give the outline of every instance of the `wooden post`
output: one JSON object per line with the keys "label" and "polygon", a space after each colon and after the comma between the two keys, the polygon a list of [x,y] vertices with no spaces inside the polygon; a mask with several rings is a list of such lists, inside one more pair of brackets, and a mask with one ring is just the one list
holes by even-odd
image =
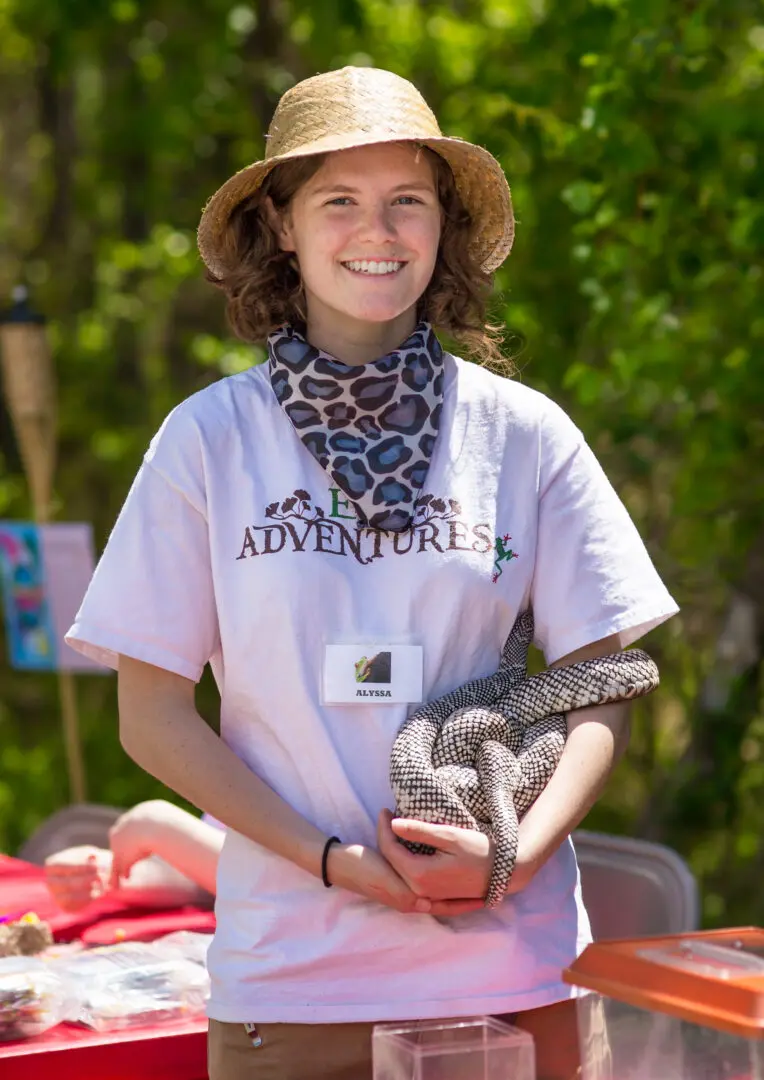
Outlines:
{"label": "wooden post", "polygon": [[[39,526],[50,522],[53,481],[56,462],[57,438],[56,394],[53,368],[43,318],[29,308],[26,288],[18,287],[13,294],[14,305],[0,317],[0,356],[5,396],[29,487],[35,521]],[[81,744],[75,682],[72,671],[57,671],[58,685],[71,800],[84,803],[86,796],[85,774]]]}

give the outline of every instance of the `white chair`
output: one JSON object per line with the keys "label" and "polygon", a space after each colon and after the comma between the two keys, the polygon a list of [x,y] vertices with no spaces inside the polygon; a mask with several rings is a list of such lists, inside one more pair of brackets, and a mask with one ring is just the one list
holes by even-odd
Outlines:
{"label": "white chair", "polygon": [[66,848],[82,845],[92,845],[104,848],[109,846],[109,829],[124,811],[105,805],[82,803],[68,806],[56,812],[43,822],[24,843],[18,851],[18,858],[42,866],[48,856]]}
{"label": "white chair", "polygon": [[697,883],[685,861],[669,847],[646,841],[579,830],[572,834],[581,874],[583,896],[589,915],[595,940],[679,933],[699,929],[699,893]]}

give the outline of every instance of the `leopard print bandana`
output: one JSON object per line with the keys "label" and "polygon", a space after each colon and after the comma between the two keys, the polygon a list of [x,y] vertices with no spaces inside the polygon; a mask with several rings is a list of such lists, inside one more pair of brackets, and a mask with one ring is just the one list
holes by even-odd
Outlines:
{"label": "leopard print bandana", "polygon": [[440,423],[443,397],[443,351],[431,326],[423,321],[398,349],[372,362],[359,366],[348,365],[309,344],[299,330],[286,324],[267,338],[271,383],[277,399],[307,449],[351,502],[361,525],[387,531],[402,531],[411,526],[417,498],[426,479]]}

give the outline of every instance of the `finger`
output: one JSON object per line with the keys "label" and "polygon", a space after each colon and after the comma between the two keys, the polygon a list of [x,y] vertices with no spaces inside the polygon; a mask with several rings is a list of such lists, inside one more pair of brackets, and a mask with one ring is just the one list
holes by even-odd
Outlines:
{"label": "finger", "polygon": [[[411,869],[421,866],[423,857],[431,860],[432,856],[425,856],[412,852],[398,841],[411,839],[415,842],[421,842],[421,834],[415,830],[420,826],[426,829],[437,829],[441,827],[421,822],[404,819],[395,819],[389,811],[384,811],[378,822],[378,838],[380,842],[380,848],[389,860],[394,857],[403,865],[407,864]],[[412,826],[411,837],[404,835],[407,824]],[[430,843],[435,838],[428,832],[425,842]]]}
{"label": "finger", "polygon": [[114,890],[118,889],[121,881],[129,879],[132,862],[128,860],[118,858],[116,854],[113,857],[108,879],[109,883],[109,890]]}
{"label": "finger", "polygon": [[64,880],[72,875],[74,868],[73,867],[60,864],[45,864],[44,871],[46,880],[53,881]]}
{"label": "finger", "polygon": [[57,894],[60,893],[84,894],[90,891],[93,886],[95,879],[90,876],[84,876],[80,874],[72,875],[54,875],[46,873],[45,877],[46,885],[50,891]]}
{"label": "finger", "polygon": [[416,897],[412,902],[411,893],[406,899],[393,902],[393,906],[402,913],[425,914],[429,914],[433,903],[428,898],[420,897]]}
{"label": "finger", "polygon": [[55,896],[54,898],[60,909],[67,913],[74,913],[86,906],[86,902],[80,897],[73,897],[68,894],[61,896]]}
{"label": "finger", "polygon": [[79,875],[87,875],[90,871],[90,862],[58,862],[45,864],[44,869],[46,875],[63,877]]}
{"label": "finger", "polygon": [[80,910],[88,904],[90,900],[89,893],[78,890],[61,890],[51,889],[51,895],[60,908],[67,912],[72,912]]}
{"label": "finger", "polygon": [[390,828],[394,835],[409,842],[425,844],[446,851],[450,851],[454,843],[453,827],[440,825],[411,819],[393,818],[390,822]]}
{"label": "finger", "polygon": [[392,813],[388,810],[384,810],[379,815],[377,827],[378,846],[381,854],[406,878],[406,871],[413,871],[419,863],[419,857],[410,851],[400,842],[398,837],[391,827],[394,818]]}
{"label": "finger", "polygon": [[56,882],[48,880],[46,883],[51,896],[56,903],[61,907],[63,907],[68,893],[68,891],[60,887]]}
{"label": "finger", "polygon": [[115,864],[117,866],[119,878],[123,880],[129,879],[133,868],[142,861],[150,857],[152,853],[150,848],[146,846],[142,847],[134,847],[121,851],[118,849],[112,851],[112,872]]}
{"label": "finger", "polygon": [[388,833],[390,832],[390,824],[394,818],[393,814],[388,808],[383,808],[378,815],[377,824],[377,829],[378,835],[383,832]]}
{"label": "finger", "polygon": [[484,909],[484,902],[480,899],[464,899],[462,900],[445,900],[433,901],[431,907],[430,914],[436,917],[451,917],[468,913]]}
{"label": "finger", "polygon": [[101,897],[109,890],[109,879],[105,876],[98,875],[90,884],[90,895],[93,900]]}
{"label": "finger", "polygon": [[[402,912],[411,912],[420,899],[412,890],[405,878],[398,873],[396,869],[375,853],[375,859],[380,860],[381,865],[371,884],[372,891],[377,894],[380,901]],[[429,902],[425,899],[421,907],[425,909]]]}
{"label": "finger", "polygon": [[430,857],[417,855],[409,851],[400,843],[390,829],[389,824],[380,822],[378,840],[380,853],[388,862],[397,874],[411,887],[417,875],[421,874],[421,860],[427,858],[429,863]]}
{"label": "finger", "polygon": [[389,810],[384,809],[379,812],[377,823],[377,837],[378,845],[381,848],[383,837],[387,837],[390,831],[389,824],[392,819],[392,815]]}
{"label": "finger", "polygon": [[396,855],[400,852],[405,853],[406,849],[399,843],[395,835],[390,828],[390,824],[392,817],[389,812],[383,811],[378,818],[377,829],[377,837],[380,852],[390,861],[392,856]]}
{"label": "finger", "polygon": [[368,883],[365,888],[359,889],[360,895],[401,912],[406,912],[412,910],[414,902],[413,895],[402,881],[400,889],[393,883],[385,883]]}

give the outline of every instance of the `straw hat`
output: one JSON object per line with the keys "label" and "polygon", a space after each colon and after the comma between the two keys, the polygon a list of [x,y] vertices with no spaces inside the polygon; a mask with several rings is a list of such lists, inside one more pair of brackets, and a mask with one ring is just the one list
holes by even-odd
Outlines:
{"label": "straw hat", "polygon": [[474,223],[473,252],[485,271],[491,272],[503,262],[512,247],[514,223],[509,186],[500,165],[487,150],[461,139],[441,135],[437,120],[417,89],[408,81],[388,71],[370,68],[347,67],[303,80],[281,96],[267,135],[265,159],[248,166],[231,177],[209,200],[203,212],[198,231],[198,245],[202,258],[216,278],[226,275],[223,238],[229,217],[236,206],[258,189],[269,172],[280,163],[295,158],[384,142],[410,141],[427,146],[444,158],[452,169],[459,194]]}

